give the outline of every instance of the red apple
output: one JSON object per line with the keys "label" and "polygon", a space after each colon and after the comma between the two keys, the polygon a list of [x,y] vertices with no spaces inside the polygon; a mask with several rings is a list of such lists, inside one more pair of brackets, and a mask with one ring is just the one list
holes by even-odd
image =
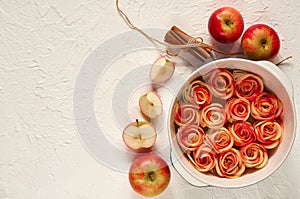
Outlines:
{"label": "red apple", "polygon": [[255,24],[248,28],[245,32],[242,38],[242,47],[244,55],[248,58],[254,60],[269,60],[275,57],[278,53],[280,49],[280,40],[278,35],[274,29],[267,25],[263,24]]}
{"label": "red apple", "polygon": [[136,192],[146,197],[152,197],[157,195],[163,192],[167,188],[170,181],[170,169],[167,163],[160,157],[156,155],[152,154],[148,154],[139,157],[134,160],[129,170],[129,180],[130,184],[134,190]]}
{"label": "red apple", "polygon": [[124,143],[131,149],[136,151],[144,149],[149,149],[155,144],[157,135],[156,131],[152,124],[148,122],[144,121],[138,121],[138,119],[136,119],[136,121],[131,123],[124,128],[122,136],[123,138]]}
{"label": "red apple", "polygon": [[244,23],[243,18],[239,11],[234,8],[230,7],[223,7],[214,11],[209,18],[208,27],[209,32],[214,39],[219,42],[224,43],[231,43],[239,39],[243,32],[244,28]]}

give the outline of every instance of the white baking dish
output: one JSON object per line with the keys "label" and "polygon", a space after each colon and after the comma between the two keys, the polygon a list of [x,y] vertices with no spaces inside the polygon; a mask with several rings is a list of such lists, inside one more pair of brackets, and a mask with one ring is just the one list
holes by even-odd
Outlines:
{"label": "white baking dish", "polygon": [[[170,108],[168,123],[171,151],[171,160],[173,165],[180,175],[190,183],[196,186],[204,186],[209,185],[223,187],[241,187],[253,184],[265,178],[273,173],[284,162],[290,151],[295,137],[296,123],[296,116],[293,98],[293,87],[291,83],[284,73],[275,65],[273,63],[266,61],[252,61],[244,59],[234,58],[228,58],[226,59],[222,59],[205,64],[192,73],[186,81],[189,82],[197,77],[206,73],[216,68],[220,68],[239,69],[251,72],[259,75],[263,80],[266,87],[276,94],[278,98],[282,101],[284,109],[282,117],[285,130],[283,139],[276,151],[270,158],[268,164],[263,168],[254,172],[243,175],[241,177],[233,179],[221,178],[216,176],[204,174],[198,171],[183,154],[182,150],[180,148],[176,139],[173,114],[174,105],[178,95],[173,98]],[[185,82],[183,82],[182,87],[183,87]]]}

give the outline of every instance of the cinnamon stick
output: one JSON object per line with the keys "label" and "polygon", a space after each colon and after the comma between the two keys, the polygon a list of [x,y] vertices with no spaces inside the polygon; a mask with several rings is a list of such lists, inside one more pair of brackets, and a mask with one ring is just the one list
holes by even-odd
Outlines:
{"label": "cinnamon stick", "polygon": [[[192,41],[194,43],[196,43],[200,45],[196,47],[189,47],[183,50],[189,51],[187,52],[191,53],[203,62],[209,58],[211,58],[211,53],[210,55],[211,50],[212,49],[207,46],[198,41],[193,37],[189,35],[177,27],[175,26],[173,26],[166,34],[164,39],[165,41],[166,42],[173,45],[183,45],[187,44]],[[178,51],[181,49],[170,49],[168,50]]]}

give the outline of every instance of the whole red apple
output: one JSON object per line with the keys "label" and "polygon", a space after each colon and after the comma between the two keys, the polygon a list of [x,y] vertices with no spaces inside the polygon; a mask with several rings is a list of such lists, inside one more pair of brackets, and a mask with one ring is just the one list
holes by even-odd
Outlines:
{"label": "whole red apple", "polygon": [[230,7],[223,7],[214,11],[211,15],[208,22],[208,28],[209,32],[214,39],[219,42],[224,43],[231,43],[237,40],[242,35],[244,28],[244,23],[243,18],[239,11],[234,8]]}
{"label": "whole red apple", "polygon": [[245,32],[242,38],[242,43],[241,43],[244,55],[248,58],[254,60],[269,60],[275,57],[278,53],[280,49],[280,40],[278,35],[274,29],[267,25],[263,24],[255,24],[248,28]]}
{"label": "whole red apple", "polygon": [[170,181],[170,170],[168,164],[160,157],[156,155],[152,154],[146,154],[148,155],[143,155],[134,160],[129,170],[129,181],[133,189],[138,193],[144,196],[148,197],[152,197],[157,195],[163,192],[167,187]]}

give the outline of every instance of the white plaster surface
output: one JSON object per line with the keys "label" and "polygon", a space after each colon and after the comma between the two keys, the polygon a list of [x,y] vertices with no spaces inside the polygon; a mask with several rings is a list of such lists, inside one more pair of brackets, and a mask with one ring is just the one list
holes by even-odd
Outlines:
{"label": "white plaster surface", "polygon": [[[117,13],[114,0],[0,0],[0,170],[0,199],[51,199],[140,198],[130,187],[126,173],[111,169],[97,161],[86,149],[79,136],[73,111],[73,95],[77,76],[87,57],[103,42],[122,33],[130,30]],[[163,1],[127,0],[120,0],[120,5],[137,25],[142,28],[168,29],[173,25],[177,25],[191,34],[200,35],[209,43],[214,43],[209,38],[207,27],[207,19],[212,11],[224,5],[233,6],[240,10],[244,17],[246,27],[256,23],[266,23],[274,27],[278,32],[282,42],[279,60],[292,54],[293,58],[280,66],[294,84],[296,110],[300,109],[300,33],[300,0],[247,0],[243,1],[233,0],[220,1],[212,0],[184,0],[180,1],[168,0]],[[256,184],[244,188],[230,189],[211,187],[192,187],[173,170],[170,186],[157,198],[182,198],[186,199],[211,198],[298,198],[300,193],[300,139],[297,134],[291,153],[282,166],[268,178]],[[153,54],[137,57],[139,64],[148,64],[154,59]],[[132,57],[127,59],[129,64],[135,64]],[[300,120],[299,110],[296,115]],[[114,139],[120,139],[117,135]]]}

